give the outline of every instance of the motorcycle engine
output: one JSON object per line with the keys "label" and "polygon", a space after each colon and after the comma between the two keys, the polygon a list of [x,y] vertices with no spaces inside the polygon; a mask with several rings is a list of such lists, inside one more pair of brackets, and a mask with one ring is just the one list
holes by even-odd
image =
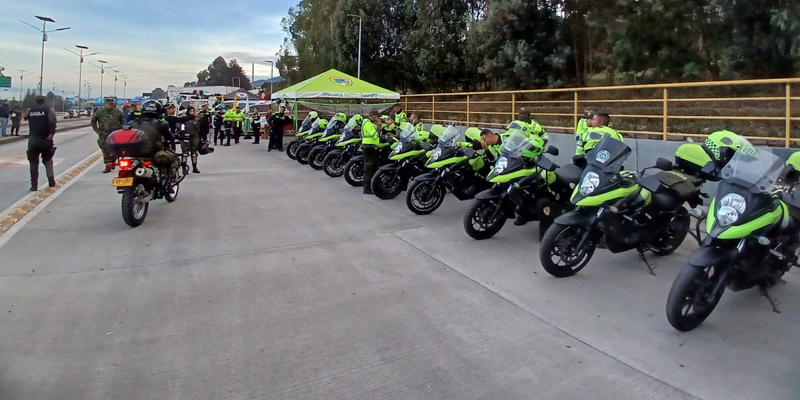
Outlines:
{"label": "motorcycle engine", "polygon": [[607,246],[612,252],[623,251],[633,247],[641,241],[641,232],[637,223],[633,220],[629,220],[620,215],[613,215],[600,222],[599,226],[606,231],[605,240]]}

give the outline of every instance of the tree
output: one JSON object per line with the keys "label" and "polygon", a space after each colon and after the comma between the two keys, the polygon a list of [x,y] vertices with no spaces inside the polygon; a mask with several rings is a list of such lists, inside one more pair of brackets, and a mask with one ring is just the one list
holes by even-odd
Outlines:
{"label": "tree", "polygon": [[185,82],[183,86],[184,87],[190,87],[197,86],[197,82],[196,81],[194,82]]}
{"label": "tree", "polygon": [[196,85],[208,85],[229,86],[234,85],[234,78],[238,78],[238,84],[243,88],[247,90],[252,89],[251,83],[245,72],[236,59],[232,59],[230,62],[226,62],[224,58],[220,56],[213,60],[205,70],[201,71],[197,74],[197,80]]}
{"label": "tree", "polygon": [[151,93],[150,98],[155,99],[166,99],[167,96],[165,91],[161,88],[155,88]]}

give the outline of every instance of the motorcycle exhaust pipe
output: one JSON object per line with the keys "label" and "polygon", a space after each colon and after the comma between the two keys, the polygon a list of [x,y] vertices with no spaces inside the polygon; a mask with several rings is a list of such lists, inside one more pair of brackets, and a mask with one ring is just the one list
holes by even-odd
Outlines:
{"label": "motorcycle exhaust pipe", "polygon": [[141,168],[141,167],[136,169],[135,173],[134,173],[136,177],[143,178],[152,178],[154,174],[153,170],[148,168]]}

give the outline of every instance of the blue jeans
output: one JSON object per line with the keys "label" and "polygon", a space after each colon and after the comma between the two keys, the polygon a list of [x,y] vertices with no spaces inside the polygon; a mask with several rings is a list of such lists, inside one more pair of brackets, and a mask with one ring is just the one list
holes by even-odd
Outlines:
{"label": "blue jeans", "polygon": [[8,124],[9,119],[4,117],[0,117],[0,135],[3,137],[7,137],[6,132]]}

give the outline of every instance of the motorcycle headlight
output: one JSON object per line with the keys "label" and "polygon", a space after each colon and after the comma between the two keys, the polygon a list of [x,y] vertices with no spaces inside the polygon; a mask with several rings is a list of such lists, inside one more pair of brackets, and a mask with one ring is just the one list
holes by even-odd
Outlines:
{"label": "motorcycle headlight", "polygon": [[591,194],[599,185],[599,175],[594,172],[588,172],[584,177],[579,190],[580,194],[585,196]]}
{"label": "motorcycle headlight", "polygon": [[399,144],[394,148],[393,153],[395,154],[399,154],[401,151],[403,146],[401,145],[403,144]]}
{"label": "motorcycle headlight", "polygon": [[721,226],[729,226],[739,219],[740,214],[743,214],[746,208],[746,201],[742,196],[734,193],[732,193],[723,197],[720,202],[720,207],[717,212],[717,219]]}
{"label": "motorcycle headlight", "polygon": [[507,167],[508,161],[505,157],[500,157],[497,161],[494,168],[494,172],[498,174],[502,174],[506,167]]}
{"label": "motorcycle headlight", "polygon": [[431,160],[434,161],[438,159],[441,155],[442,152],[440,148],[437,148],[434,152],[431,157]]}

